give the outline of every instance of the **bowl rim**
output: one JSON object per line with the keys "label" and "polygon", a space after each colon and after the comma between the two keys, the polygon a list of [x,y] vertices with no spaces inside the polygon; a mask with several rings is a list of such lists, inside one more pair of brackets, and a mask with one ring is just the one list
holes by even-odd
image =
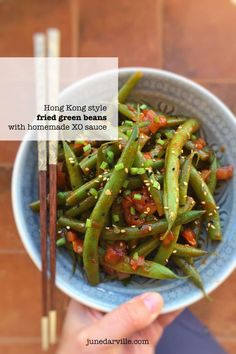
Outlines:
{"label": "bowl rim", "polygon": [[[13,169],[11,185],[11,196],[13,212],[14,217],[18,232],[25,248],[31,259],[40,271],[41,269],[41,261],[33,248],[32,244],[29,240],[30,236],[25,226],[23,214],[20,207],[20,191],[18,187],[18,177],[20,173],[21,165],[21,161],[27,151],[29,141],[23,140],[21,143],[16,155]],[[168,71],[160,69],[144,67],[126,67],[118,69],[118,74],[125,74],[129,75],[136,71],[142,71],[145,77],[145,73],[165,78],[170,78],[189,86],[201,94],[209,98],[224,111],[231,123],[236,127],[236,121],[233,113],[220,99],[208,90],[199,84],[181,75]],[[85,305],[101,311],[108,312],[113,308],[107,304],[99,305],[95,303],[91,299],[87,298],[80,293],[78,297],[70,288],[68,290],[64,281],[56,277],[56,285],[60,290],[71,298]],[[172,306],[164,306],[162,313],[166,313],[191,305],[204,297],[201,291],[193,296],[189,296],[189,298],[183,298],[183,301],[179,300]],[[223,273],[212,285],[207,292],[209,294],[225,281],[236,268],[236,256],[233,262],[225,268]],[[66,92],[80,84],[80,82],[76,82],[66,88],[61,92]],[[109,70],[98,74],[100,75],[104,75],[115,70]]]}

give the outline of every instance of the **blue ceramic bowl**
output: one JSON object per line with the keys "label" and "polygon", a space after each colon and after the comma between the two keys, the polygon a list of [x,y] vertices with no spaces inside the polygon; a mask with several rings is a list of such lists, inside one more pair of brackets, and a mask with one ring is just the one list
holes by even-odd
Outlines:
{"label": "blue ceramic bowl", "polygon": [[[202,133],[210,145],[216,152],[217,156],[222,164],[232,164],[236,167],[236,147],[235,143],[236,129],[236,121],[233,115],[221,101],[204,88],[185,78],[169,72],[154,69],[138,68],[143,71],[144,76],[132,94],[134,99],[141,97],[143,101],[151,103],[158,109],[171,114],[181,113],[198,117],[202,124]],[[117,281],[110,281],[93,287],[88,284],[81,269],[77,269],[75,275],[71,277],[71,259],[63,250],[59,250],[57,258],[57,274],[56,281],[59,288],[71,297],[91,307],[104,311],[108,311],[135,296],[146,291],[159,291],[165,299],[164,313],[184,307],[193,303],[202,298],[203,294],[187,280],[158,281],[135,276],[127,287]],[[15,163],[12,184],[12,199],[16,223],[22,240],[30,256],[39,269],[40,267],[39,223],[38,216],[31,211],[28,204],[38,198],[37,159],[36,143],[24,141],[21,145]],[[236,222],[235,218],[236,212],[236,177],[217,188],[216,199],[220,209],[220,217],[223,230],[223,241],[212,246],[208,246],[213,252],[206,259],[204,263],[199,262],[197,266],[204,282],[206,292],[209,293],[221,284],[230,274],[234,270],[236,263]],[[137,68],[125,68],[118,71],[121,85]],[[220,146],[225,146],[225,153],[220,152]],[[76,90],[76,83],[71,89]]]}

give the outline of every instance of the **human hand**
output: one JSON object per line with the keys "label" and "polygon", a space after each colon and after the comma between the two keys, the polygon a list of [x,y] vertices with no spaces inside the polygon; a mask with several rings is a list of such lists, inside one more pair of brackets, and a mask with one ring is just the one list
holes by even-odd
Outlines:
{"label": "human hand", "polygon": [[[83,353],[87,354],[94,353],[124,354],[128,353],[131,354],[136,353],[148,354],[154,352],[155,346],[161,337],[164,329],[180,312],[164,315],[159,315],[163,305],[163,299],[158,293],[145,293],[120,306],[116,309],[109,313],[105,314],[95,310],[91,309],[72,300],[70,303],[64,325],[62,337],[59,349],[57,354],[72,354]],[[119,339],[125,341],[131,340],[132,344],[128,344],[108,343],[110,341]],[[92,344],[96,340],[107,341],[108,344]],[[140,341],[140,344],[134,344],[136,340]]]}

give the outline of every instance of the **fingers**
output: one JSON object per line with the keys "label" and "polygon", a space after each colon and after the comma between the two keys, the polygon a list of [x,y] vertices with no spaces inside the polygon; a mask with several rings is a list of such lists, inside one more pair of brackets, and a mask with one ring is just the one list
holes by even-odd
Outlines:
{"label": "fingers", "polygon": [[102,318],[103,316],[100,312],[89,308],[79,303],[74,300],[71,300],[69,305],[68,308],[66,317],[63,328],[63,332],[70,333],[73,331],[73,333],[76,333],[86,326],[90,325],[94,322]]}
{"label": "fingers", "polygon": [[159,315],[163,305],[163,299],[159,294],[155,293],[146,293],[141,295],[122,305],[110,313],[104,316],[99,322],[99,327],[95,324],[85,329],[80,333],[79,338],[80,341],[86,342],[88,338],[105,338],[116,339],[124,337],[128,337],[134,333],[143,329],[151,324]]}

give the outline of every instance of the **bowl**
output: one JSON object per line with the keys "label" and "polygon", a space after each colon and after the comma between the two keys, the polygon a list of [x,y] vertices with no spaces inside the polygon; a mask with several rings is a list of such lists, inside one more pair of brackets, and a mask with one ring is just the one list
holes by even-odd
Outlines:
{"label": "bowl", "polygon": [[[215,96],[204,88],[190,80],[170,72],[148,68],[124,68],[119,70],[120,85],[136,70],[141,70],[144,75],[132,94],[134,99],[141,97],[143,102],[151,103],[157,109],[170,114],[183,113],[190,116],[197,116],[202,124],[201,134],[202,133],[222,164],[231,164],[236,166],[236,147],[235,143],[236,129],[236,120],[228,108]],[[71,261],[69,255],[62,250],[58,250],[57,257],[57,267],[56,284],[64,293],[86,305],[99,310],[107,312],[133,297],[146,291],[155,291],[160,292],[164,299],[165,304],[162,312],[165,313],[185,307],[201,299],[204,294],[186,279],[170,281],[160,281],[138,277],[134,277],[127,287],[117,281],[108,281],[95,287],[88,284],[81,269],[78,268],[72,277]],[[22,141],[15,162],[12,181],[12,200],[15,219],[20,236],[27,251],[37,267],[41,267],[40,255],[39,222],[38,216],[31,211],[28,204],[38,198],[37,159],[37,147],[36,142],[28,141]],[[223,241],[210,246],[211,254],[203,261],[196,264],[203,280],[206,292],[209,293],[219,286],[230,274],[235,269],[236,261],[236,222],[235,218],[236,212],[236,177],[221,185],[216,191],[216,200],[220,208],[220,216],[223,233]],[[79,82],[68,88],[74,93],[78,88]]]}

